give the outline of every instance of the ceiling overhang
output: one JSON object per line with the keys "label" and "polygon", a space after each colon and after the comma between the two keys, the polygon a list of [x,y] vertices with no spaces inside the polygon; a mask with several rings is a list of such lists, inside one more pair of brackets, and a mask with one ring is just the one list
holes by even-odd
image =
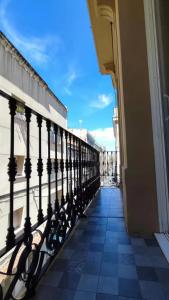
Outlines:
{"label": "ceiling overhang", "polygon": [[116,37],[115,26],[115,4],[114,0],[88,0],[88,4],[91,22],[94,38],[97,55],[99,64],[100,72],[103,74],[108,74],[112,76],[114,86],[116,86],[116,46],[115,41]]}

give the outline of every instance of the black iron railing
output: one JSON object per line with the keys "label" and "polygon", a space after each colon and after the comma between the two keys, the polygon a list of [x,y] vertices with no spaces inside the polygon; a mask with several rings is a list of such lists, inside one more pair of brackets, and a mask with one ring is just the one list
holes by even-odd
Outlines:
{"label": "black iron railing", "polygon": [[116,185],[118,186],[120,182],[120,172],[119,159],[120,161],[119,155],[119,151],[115,150],[117,151],[104,151],[100,152],[100,169],[101,185],[105,186],[106,185]]}
{"label": "black iron railing", "polygon": [[[99,152],[95,149],[65,129],[30,108],[2,91],[0,91],[0,95],[4,101],[8,100],[9,104],[10,124],[10,154],[8,168],[8,172],[10,185],[9,198],[9,225],[6,240],[6,247],[1,249],[0,278],[0,299],[6,300],[11,299],[24,299],[33,295],[37,284],[41,276],[60,249],[76,223],[78,219],[85,216],[84,212],[100,185]],[[24,166],[26,193],[25,202],[26,212],[24,226],[20,234],[16,236],[14,223],[15,183],[17,171],[17,163],[15,153],[15,115],[19,106],[22,106],[26,131],[26,156]],[[38,194],[38,201],[37,218],[36,222],[32,223],[30,209],[30,200],[32,165],[30,149],[30,128],[33,116],[36,116],[36,124],[38,131],[38,147],[37,168],[38,184],[37,188]],[[47,172],[48,200],[47,209],[46,214],[43,208],[43,204],[42,189],[44,184],[42,178],[45,172]],[[47,140],[47,161],[43,158],[42,151],[42,127],[46,122]],[[54,184],[55,192],[54,203],[51,197],[52,173],[54,172],[55,177]],[[51,152],[51,131],[54,135],[54,163],[52,163]],[[58,188],[59,178],[61,183],[61,196]],[[60,148],[60,158],[57,156]],[[58,174],[61,173],[61,178]]]}

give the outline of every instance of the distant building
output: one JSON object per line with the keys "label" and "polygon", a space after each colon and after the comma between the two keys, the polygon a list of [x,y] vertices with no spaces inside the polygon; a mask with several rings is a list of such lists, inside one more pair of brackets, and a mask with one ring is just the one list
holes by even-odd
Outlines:
{"label": "distant building", "polygon": [[96,144],[95,140],[93,136],[87,129],[83,129],[73,128],[74,129],[69,129],[69,131],[70,131],[75,135],[82,139],[83,140],[87,143],[94,147],[99,149],[100,146]]}
{"label": "distant building", "polygon": [[119,124],[118,109],[119,108],[115,107],[113,113],[112,122],[113,120],[113,129],[115,141],[115,157],[117,164],[117,180],[119,184],[120,181],[120,150],[119,133]]}

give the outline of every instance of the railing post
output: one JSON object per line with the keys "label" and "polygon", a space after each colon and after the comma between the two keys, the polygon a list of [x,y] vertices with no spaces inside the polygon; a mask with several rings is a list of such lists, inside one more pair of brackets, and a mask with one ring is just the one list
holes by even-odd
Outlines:
{"label": "railing post", "polygon": [[83,167],[82,162],[83,162],[82,159],[82,142],[79,138],[78,140],[78,144],[79,160],[79,169],[78,167],[79,175],[79,191],[78,196],[79,194],[78,198],[79,214],[79,218],[84,218],[87,216],[84,213],[83,197],[82,184]]}
{"label": "railing post", "polygon": [[74,184],[74,197],[77,193],[76,186],[76,139],[74,135],[73,137],[73,170]]}
{"label": "railing post", "polygon": [[66,201],[68,204],[70,200],[69,189],[69,167],[68,152],[68,133],[69,132],[65,131],[65,135],[66,147],[66,160],[65,164],[66,170],[66,183],[67,187],[66,196]]}
{"label": "railing post", "polygon": [[16,159],[14,155],[14,119],[16,112],[17,105],[15,100],[9,100],[9,104],[10,116],[11,120],[10,121],[10,156],[8,166],[8,172],[10,184],[10,196],[9,221],[9,226],[7,235],[6,246],[6,251],[10,250],[15,244],[15,236],[13,222],[13,212],[14,192],[14,185],[15,177],[17,173],[17,168]]}
{"label": "railing post", "polygon": [[115,167],[114,178],[114,182],[117,183],[117,149],[115,152]]}
{"label": "railing post", "polygon": [[55,177],[55,211],[57,214],[58,216],[59,212],[59,208],[58,193],[58,167],[59,169],[58,162],[58,158],[57,154],[58,150],[58,128],[57,124],[54,124],[55,141],[55,159],[54,163]]}
{"label": "railing post", "polygon": [[42,179],[43,169],[43,165],[41,149],[41,135],[42,121],[42,117],[41,115],[37,115],[37,122],[39,130],[39,156],[37,165],[37,169],[39,180],[39,202],[38,219],[38,224],[41,224],[43,221],[44,220],[42,206]]}
{"label": "railing post", "polygon": [[47,166],[48,182],[48,200],[47,217],[49,221],[52,215],[52,211],[51,198],[51,178],[52,166],[50,152],[50,143],[51,145],[50,136],[51,128],[51,124],[50,120],[47,120],[46,123],[47,130],[48,142],[48,151]]}
{"label": "railing post", "polygon": [[69,162],[70,178],[70,194],[71,202],[73,202],[73,189],[72,184],[73,186],[72,177],[72,137],[70,132],[69,135],[69,146],[70,144],[69,149]]}
{"label": "railing post", "polygon": [[26,107],[25,110],[25,114],[27,131],[26,150],[25,168],[26,186],[26,215],[24,229],[24,237],[26,241],[29,237],[31,233],[31,229],[30,212],[30,185],[31,171],[32,173],[31,166],[32,166],[30,156],[30,129],[31,113],[31,109],[28,107]]}
{"label": "railing post", "polygon": [[61,177],[62,189],[61,202],[61,206],[64,206],[65,202],[64,193],[64,166],[63,151],[63,130],[64,129],[60,128],[61,144],[61,159],[60,163]]}

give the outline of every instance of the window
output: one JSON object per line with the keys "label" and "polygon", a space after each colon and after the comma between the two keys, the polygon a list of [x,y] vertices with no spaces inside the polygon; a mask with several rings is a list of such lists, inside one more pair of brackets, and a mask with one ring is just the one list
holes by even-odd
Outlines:
{"label": "window", "polygon": [[50,140],[52,144],[55,144],[55,133],[53,128],[52,126],[50,133]]}
{"label": "window", "polygon": [[18,177],[23,176],[24,161],[24,156],[18,155],[16,157],[17,168],[17,172],[16,176]]}
{"label": "window", "polygon": [[16,114],[16,118],[18,119],[25,120],[25,113],[24,115],[25,111],[24,105],[20,104],[22,105],[18,104],[17,103]]}
{"label": "window", "polygon": [[23,211],[23,207],[22,207],[18,209],[13,212],[13,225],[15,229],[15,230],[21,227],[22,219]]}
{"label": "window", "polygon": [[51,181],[54,181],[55,179],[55,175],[54,164],[55,160],[53,157],[51,160],[52,166],[51,179]]}

